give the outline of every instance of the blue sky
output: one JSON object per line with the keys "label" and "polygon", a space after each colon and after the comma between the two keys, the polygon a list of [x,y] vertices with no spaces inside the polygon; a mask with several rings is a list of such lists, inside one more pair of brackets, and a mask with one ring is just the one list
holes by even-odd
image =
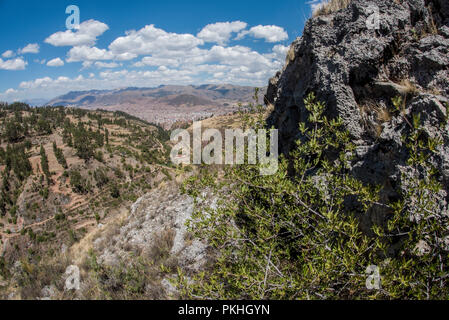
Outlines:
{"label": "blue sky", "polygon": [[[132,86],[149,87],[165,84],[189,84],[222,83],[263,86],[274,73],[282,67],[289,44],[302,32],[306,19],[311,15],[311,6],[318,1],[284,0],[277,1],[253,0],[228,0],[224,1],[204,0],[179,1],[122,0],[108,1],[103,0],[39,1],[0,0],[0,27],[3,31],[0,46],[0,100],[7,101],[42,98],[48,99],[72,90],[109,89]],[[68,30],[66,26],[66,7],[70,5],[76,5],[80,11],[80,28]]]}

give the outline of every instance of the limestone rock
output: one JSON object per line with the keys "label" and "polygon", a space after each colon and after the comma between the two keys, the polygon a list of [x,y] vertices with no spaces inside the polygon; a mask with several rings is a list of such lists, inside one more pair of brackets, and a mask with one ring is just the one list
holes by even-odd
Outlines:
{"label": "limestone rock", "polygon": [[[408,157],[407,149],[401,138],[410,132],[410,126],[401,114],[396,114],[391,99],[397,96],[403,96],[406,116],[412,118],[413,114],[419,113],[426,132],[429,136],[440,138],[443,143],[432,161],[441,174],[440,181],[445,187],[445,201],[449,201],[449,127],[447,118],[449,95],[449,2],[445,0],[407,0],[398,2],[389,0],[353,0],[347,8],[334,13],[310,19],[306,24],[303,35],[292,43],[288,61],[282,71],[269,81],[266,97],[267,104],[274,104],[274,110],[268,120],[268,126],[279,128],[280,150],[287,154],[295,145],[295,141],[301,138],[298,122],[308,122],[308,113],[304,106],[304,98],[311,92],[315,93],[318,100],[326,104],[326,115],[331,118],[341,117],[355,144],[357,157],[352,164],[352,173],[364,182],[383,186],[381,197],[386,201],[396,199],[403,188],[400,179]],[[378,6],[380,15],[379,29],[368,29],[366,22],[371,13],[370,6]],[[383,219],[385,212],[373,210],[372,215],[364,218],[370,221]],[[377,111],[382,110],[384,117]]]}

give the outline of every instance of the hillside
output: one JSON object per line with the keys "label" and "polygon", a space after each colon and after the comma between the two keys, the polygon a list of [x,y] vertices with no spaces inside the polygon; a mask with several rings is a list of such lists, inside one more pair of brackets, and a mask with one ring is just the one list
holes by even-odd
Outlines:
{"label": "hillside", "polygon": [[[108,91],[71,92],[50,103],[72,106],[34,109],[19,103],[1,106],[1,204],[0,299],[110,299],[305,300],[449,300],[449,7],[446,0],[370,0],[380,15],[379,28],[367,27],[373,12],[364,0],[330,0],[307,21],[303,34],[292,43],[285,65],[269,82],[263,102],[239,112],[219,113],[243,97],[250,101],[254,91],[226,85],[164,86],[152,89],[136,88]],[[122,111],[166,124],[173,123],[192,132],[194,127],[183,122],[193,117],[208,117],[202,123],[203,129],[214,129],[214,142],[225,129],[278,129],[280,157],[276,158],[277,172],[263,176],[261,158],[277,152],[266,146],[257,153],[259,163],[250,162],[250,150],[241,151],[245,165],[170,165],[168,155],[171,145],[168,131]],[[79,269],[80,288],[66,288],[68,266]]]}
{"label": "hillside", "polygon": [[[268,122],[280,130],[280,148],[287,154],[295,145],[295,141],[302,138],[297,122],[308,120],[308,112],[304,107],[304,98],[311,92],[315,93],[318,100],[326,105],[326,116],[341,118],[358,152],[348,169],[363,182],[382,186],[381,199],[397,199],[399,195],[407,192],[409,187],[401,181],[408,165],[407,158],[409,153],[406,138],[410,136],[414,117],[418,117],[426,136],[440,141],[431,163],[439,173],[438,181],[443,185],[444,199],[449,198],[449,136],[446,128],[449,109],[449,36],[447,1],[405,1],[399,4],[393,1],[376,1],[382,16],[379,30],[370,30],[363,24],[369,13],[363,1],[351,1],[344,10],[327,14],[319,14],[307,24],[303,36],[293,42],[289,61],[281,72],[271,79],[266,99],[275,106]],[[363,226],[368,229],[374,221],[384,221],[389,213],[388,209],[379,207],[363,218]],[[310,70],[306,75],[298,76],[300,70]]]}
{"label": "hillside", "polygon": [[0,106],[0,129],[1,133],[0,156],[1,188],[0,209],[1,265],[4,269],[4,262],[13,263],[25,257],[30,263],[66,249],[79,240],[93,228],[98,228],[104,221],[125,209],[140,196],[166,179],[171,179],[167,166],[167,145],[168,133],[161,128],[121,112],[90,111],[64,108],[32,108],[24,104],[17,103],[10,105],[4,104]]}
{"label": "hillside", "polygon": [[[251,123],[254,128],[273,126],[280,131],[279,145],[284,155],[279,161],[279,171],[271,176],[260,176],[258,164],[221,168],[202,166],[182,187],[189,197],[179,193],[174,187],[150,193],[135,203],[133,214],[111,238],[104,234],[94,246],[93,258],[101,265],[96,276],[111,279],[116,286],[99,282],[97,293],[101,298],[115,287],[118,297],[129,294],[135,297],[166,297],[196,299],[248,300],[283,299],[326,300],[339,299],[448,300],[449,244],[449,194],[448,185],[449,115],[448,86],[449,12],[445,1],[373,1],[382,16],[379,30],[368,29],[366,22],[371,13],[363,0],[345,1],[334,0],[307,22],[303,35],[292,43],[286,65],[270,82],[266,97],[272,112],[265,123]],[[137,292],[130,292],[124,263],[154,276]],[[207,127],[232,127],[237,119],[207,119]],[[136,246],[125,256],[122,249],[129,239]],[[159,251],[146,243],[144,239],[157,239]],[[161,195],[165,202],[156,205],[153,200]],[[161,264],[161,271],[155,272],[151,263]],[[187,234],[180,222],[188,220]],[[119,247],[111,246],[117,240]]]}
{"label": "hillside", "polygon": [[[51,106],[58,106],[79,107],[92,110],[101,109],[112,111],[123,111],[151,122],[168,127],[174,123],[201,119],[210,117],[214,115],[222,115],[236,111],[240,104],[246,105],[253,100],[254,88],[229,85],[201,85],[199,86],[162,86],[155,88],[131,88],[112,90],[95,90],[83,92],[71,92],[51,100],[47,104]],[[263,98],[262,93],[259,98]]]}

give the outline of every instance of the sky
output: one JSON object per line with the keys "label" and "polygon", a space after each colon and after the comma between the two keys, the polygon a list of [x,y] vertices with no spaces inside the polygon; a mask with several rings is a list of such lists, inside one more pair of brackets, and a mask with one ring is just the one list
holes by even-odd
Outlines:
{"label": "sky", "polygon": [[[11,101],[37,99],[50,99],[70,91],[80,91],[96,89],[112,89],[128,87],[155,87],[161,85],[226,83],[240,85],[265,86],[273,75],[282,68],[290,43],[301,34],[306,20],[320,1],[284,0],[275,1],[259,0],[167,0],[163,1],[145,0],[109,1],[101,0],[41,1],[0,0],[0,26],[1,32],[0,53],[0,101]],[[73,4],[79,9],[79,25],[76,19],[76,11],[65,11]]]}

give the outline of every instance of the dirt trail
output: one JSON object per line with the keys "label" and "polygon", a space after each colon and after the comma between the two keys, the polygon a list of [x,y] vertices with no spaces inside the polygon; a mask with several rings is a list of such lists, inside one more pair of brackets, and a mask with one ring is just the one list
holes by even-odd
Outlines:
{"label": "dirt trail", "polygon": [[[23,218],[19,218],[19,225],[16,232],[6,233],[0,232],[3,242],[3,248],[0,254],[1,257],[5,253],[9,240],[20,236],[23,229],[33,229],[40,226],[44,225],[49,222],[55,219],[55,215],[51,217],[39,222],[34,223],[24,226]],[[76,204],[75,200],[80,200],[83,198],[81,196],[77,196],[73,198],[67,209],[64,213],[69,214],[84,207],[89,205],[92,201],[98,199],[98,197],[109,191],[110,187],[109,187],[102,190],[91,196],[86,200],[81,203]],[[76,230],[89,225],[95,221],[94,216],[91,215],[83,217],[89,220],[82,221],[78,226],[77,224]],[[143,177],[148,175],[148,172],[140,175],[135,176],[131,181],[135,181]],[[169,170],[173,170],[173,168],[161,165],[155,164],[154,167],[164,168]],[[104,203],[104,206],[114,201],[113,200]],[[68,218],[69,221],[75,219],[73,216]],[[122,207],[121,211],[125,210]]]}

